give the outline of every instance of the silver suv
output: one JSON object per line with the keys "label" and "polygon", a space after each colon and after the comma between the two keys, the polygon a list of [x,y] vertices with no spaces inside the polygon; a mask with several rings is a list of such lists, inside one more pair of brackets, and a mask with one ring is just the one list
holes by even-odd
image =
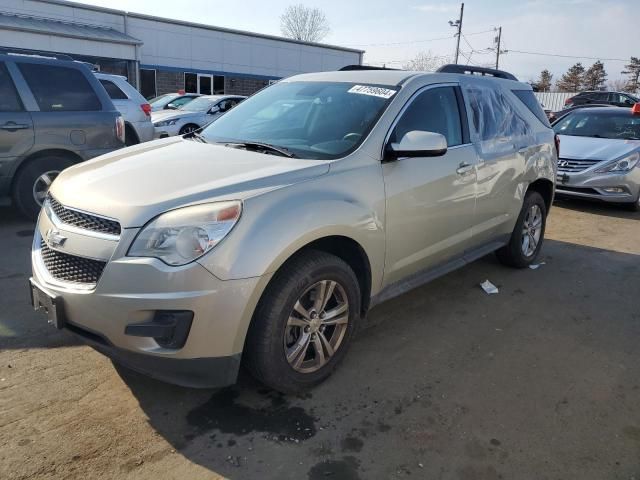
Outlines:
{"label": "silver suv", "polygon": [[264,89],[191,138],[173,137],[122,150],[67,169],[54,182],[39,218],[33,244],[31,290],[34,308],[47,310],[50,324],[70,330],[119,363],[157,378],[186,386],[219,386],[234,383],[241,360],[260,381],[283,392],[301,391],[324,380],[344,356],[369,308],[493,251],[508,265],[523,268],[535,261],[542,247],[546,218],[553,199],[557,151],[553,133],[529,86],[502,71],[482,71],[486,76],[459,74],[461,67],[449,66],[434,74],[400,71],[347,71],[297,75]]}

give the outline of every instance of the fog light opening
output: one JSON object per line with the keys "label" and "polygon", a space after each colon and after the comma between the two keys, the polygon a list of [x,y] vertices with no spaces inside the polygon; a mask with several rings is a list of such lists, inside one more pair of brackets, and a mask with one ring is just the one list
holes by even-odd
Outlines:
{"label": "fog light opening", "polygon": [[605,187],[607,188],[602,188],[603,191],[607,193],[613,194],[626,193],[626,189],[622,187]]}
{"label": "fog light opening", "polygon": [[155,312],[154,316],[152,321],[144,323],[127,325],[125,329],[125,334],[131,336],[148,337],[153,338],[160,347],[168,349],[177,349],[182,348],[185,344],[190,331],[194,313],[191,311],[181,311],[161,310]]}

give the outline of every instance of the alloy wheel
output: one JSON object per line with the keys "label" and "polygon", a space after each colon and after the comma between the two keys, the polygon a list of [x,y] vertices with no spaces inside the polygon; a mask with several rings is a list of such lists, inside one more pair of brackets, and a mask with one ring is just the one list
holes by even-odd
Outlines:
{"label": "alloy wheel", "polygon": [[535,253],[542,234],[543,215],[539,205],[534,204],[528,210],[524,219],[522,234],[522,252],[525,257],[531,257]]}
{"label": "alloy wheel", "polygon": [[36,203],[41,207],[48,192],[50,186],[57,176],[59,175],[60,171],[55,170],[51,170],[44,173],[37,177],[33,185],[33,197]]}
{"label": "alloy wheel", "polygon": [[324,280],[316,283],[307,289],[296,302],[289,316],[284,332],[284,346],[286,359],[293,369],[301,373],[310,373],[318,370],[327,364],[339,349],[346,333],[349,321],[349,306],[345,289],[338,282],[330,280]]}

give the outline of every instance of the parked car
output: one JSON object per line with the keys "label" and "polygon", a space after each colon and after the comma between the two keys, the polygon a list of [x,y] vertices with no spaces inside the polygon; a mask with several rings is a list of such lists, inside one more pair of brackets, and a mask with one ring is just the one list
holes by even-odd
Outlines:
{"label": "parked car", "polygon": [[43,55],[12,54],[7,48],[0,51],[0,198],[12,201],[25,216],[35,219],[51,183],[62,170],[72,165],[122,147],[124,142],[125,128],[122,116],[115,108],[105,90],[87,67],[67,57],[63,60]]}
{"label": "parked car", "polygon": [[612,107],[581,109],[571,112],[554,124],[554,129],[561,139],[562,153],[558,161],[557,193],[564,195],[625,204],[635,210],[640,212],[640,103],[632,109]]}
{"label": "parked car", "polygon": [[154,139],[154,127],[151,121],[151,106],[136,88],[129,84],[126,77],[101,73],[94,73],[107,92],[117,110],[122,114],[125,124],[125,144],[129,146]]}
{"label": "parked car", "polygon": [[611,105],[605,104],[582,104],[580,105],[566,107],[560,111],[552,112],[548,114],[549,121],[553,124],[554,122],[575,110],[580,109],[590,108],[597,107],[608,107]]}
{"label": "parked car", "polygon": [[[522,269],[536,261],[543,245],[546,217],[553,200],[557,158],[555,136],[529,86],[507,73],[482,69],[495,77],[454,73],[423,73],[385,70],[326,72],[294,76],[265,88],[193,136],[169,138],[109,155],[65,170],[52,185],[33,240],[31,289],[34,307],[46,309],[50,323],[73,332],[116,361],[157,378],[187,386],[218,386],[234,383],[241,360],[259,380],[280,391],[301,391],[323,381],[343,358],[362,319],[373,306],[494,251],[505,264]],[[476,71],[476,67],[448,66],[446,72]]]}
{"label": "parked car", "polygon": [[245,99],[247,97],[228,95],[213,95],[209,96],[201,96],[175,110],[156,112],[152,113],[152,119],[155,129],[155,134],[156,138],[165,138],[171,136],[189,134],[207,125]]}
{"label": "parked car", "polygon": [[565,100],[565,105],[566,107],[590,104],[601,104],[618,106],[623,107],[630,107],[640,101],[636,96],[623,92],[586,91],[578,93],[578,94]]}
{"label": "parked car", "polygon": [[200,97],[202,95],[195,93],[170,93],[162,95],[149,100],[149,103],[153,112],[165,110],[175,110],[185,105],[196,98]]}

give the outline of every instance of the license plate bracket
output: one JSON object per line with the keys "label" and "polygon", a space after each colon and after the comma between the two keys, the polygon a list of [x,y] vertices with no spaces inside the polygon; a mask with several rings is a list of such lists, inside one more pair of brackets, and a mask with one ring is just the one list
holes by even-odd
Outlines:
{"label": "license plate bracket", "polygon": [[35,311],[43,311],[46,313],[48,323],[58,329],[62,329],[64,327],[65,321],[64,311],[61,297],[53,296],[45,292],[36,285],[30,279],[30,291],[31,303]]}

